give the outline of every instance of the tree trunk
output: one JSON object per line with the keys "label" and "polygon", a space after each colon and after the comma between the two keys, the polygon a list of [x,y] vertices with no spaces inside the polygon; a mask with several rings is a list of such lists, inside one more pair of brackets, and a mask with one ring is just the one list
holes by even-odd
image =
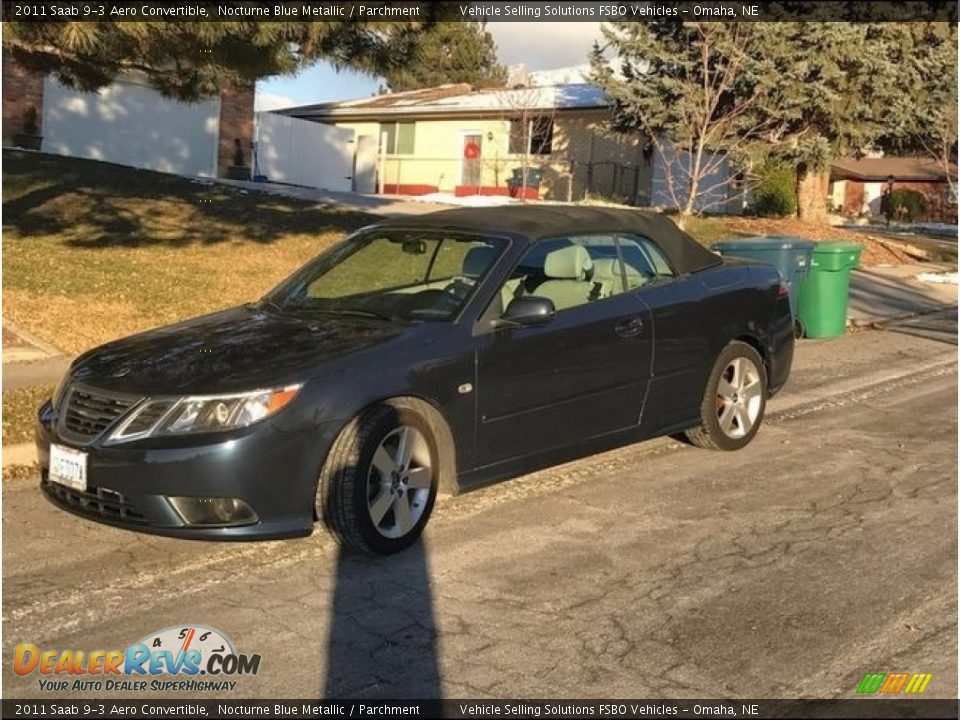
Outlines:
{"label": "tree trunk", "polygon": [[686,222],[693,216],[688,210],[684,210],[679,212],[675,219],[675,223],[680,230],[685,230]]}
{"label": "tree trunk", "polygon": [[826,222],[827,216],[826,198],[829,185],[829,171],[809,171],[802,164],[797,170],[796,198],[797,210],[797,216],[801,219],[813,222]]}

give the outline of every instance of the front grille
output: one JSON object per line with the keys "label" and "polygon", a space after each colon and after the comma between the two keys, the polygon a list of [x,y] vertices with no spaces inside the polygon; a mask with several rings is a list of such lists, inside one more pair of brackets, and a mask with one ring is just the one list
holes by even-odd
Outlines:
{"label": "front grille", "polygon": [[82,492],[50,481],[44,478],[42,485],[43,490],[62,503],[81,513],[91,516],[136,523],[147,523],[147,517],[120,494],[106,488],[95,488],[93,492]]}
{"label": "front grille", "polygon": [[62,428],[75,438],[82,440],[92,440],[102,433],[133,406],[140,399],[136,397],[120,395],[75,386],[69,389],[61,416]]}

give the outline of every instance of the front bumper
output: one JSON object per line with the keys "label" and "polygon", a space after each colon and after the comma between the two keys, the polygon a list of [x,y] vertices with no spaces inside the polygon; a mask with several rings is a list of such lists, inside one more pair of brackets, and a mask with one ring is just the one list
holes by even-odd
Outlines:
{"label": "front bumper", "polygon": [[[40,486],[45,496],[58,507],[89,519],[134,530],[177,537],[212,540],[277,539],[311,534],[314,523],[313,505],[316,479],[332,439],[322,428],[281,428],[268,421],[222,438],[171,438],[165,443],[154,440],[107,446],[95,442],[82,446],[59,437],[49,402],[40,409],[36,430],[36,442],[41,474]],[[242,524],[190,524],[169,498],[237,498],[251,508],[256,517],[241,520]],[[87,488],[84,492],[49,481],[51,442],[87,452]]]}

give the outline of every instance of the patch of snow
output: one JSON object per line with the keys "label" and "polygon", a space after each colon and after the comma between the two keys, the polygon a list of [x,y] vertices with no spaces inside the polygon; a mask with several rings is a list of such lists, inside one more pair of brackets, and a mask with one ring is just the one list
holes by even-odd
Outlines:
{"label": "patch of snow", "polygon": [[954,224],[926,222],[916,223],[893,223],[888,226],[884,223],[855,222],[850,224],[855,225],[857,229],[867,230],[880,233],[887,232],[893,232],[899,234],[926,234],[953,237],[958,237],[958,226]]}
{"label": "patch of snow", "polygon": [[464,207],[484,207],[499,206],[517,203],[516,199],[507,196],[489,195],[472,195],[459,197],[449,193],[436,192],[413,196],[404,196],[405,200],[443,204]]}
{"label": "patch of snow", "polygon": [[538,86],[567,84],[578,83],[584,83],[589,80],[591,68],[589,63],[583,63],[578,65],[548,70],[535,70],[529,72],[531,83]]}
{"label": "patch of snow", "polygon": [[943,284],[949,284],[958,285],[958,273],[956,272],[935,273],[925,272],[926,273],[921,273],[916,276],[917,280],[924,282]]}

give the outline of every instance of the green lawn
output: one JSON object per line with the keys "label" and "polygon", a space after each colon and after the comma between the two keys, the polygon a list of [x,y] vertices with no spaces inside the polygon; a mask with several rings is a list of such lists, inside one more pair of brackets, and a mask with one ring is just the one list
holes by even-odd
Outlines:
{"label": "green lawn", "polygon": [[309,203],[99,162],[3,150],[3,295],[5,316],[70,354],[124,335],[257,298],[295,268],[350,231],[378,219],[363,213],[332,210]]}

